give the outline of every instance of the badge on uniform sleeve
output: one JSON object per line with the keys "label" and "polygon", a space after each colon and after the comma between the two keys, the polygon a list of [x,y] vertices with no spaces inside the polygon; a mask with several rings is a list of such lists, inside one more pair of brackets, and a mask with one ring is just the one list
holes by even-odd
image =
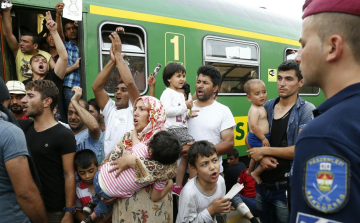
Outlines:
{"label": "badge on uniform sleeve", "polygon": [[343,208],[348,200],[350,183],[349,176],[349,162],[341,157],[333,155],[316,155],[307,160],[305,164],[304,177],[304,183],[303,190],[306,202],[311,208],[324,213],[331,213],[336,212]]}
{"label": "badge on uniform sleeve", "polygon": [[297,214],[296,223],[342,223],[337,221],[336,221],[312,215],[307,214],[299,212]]}

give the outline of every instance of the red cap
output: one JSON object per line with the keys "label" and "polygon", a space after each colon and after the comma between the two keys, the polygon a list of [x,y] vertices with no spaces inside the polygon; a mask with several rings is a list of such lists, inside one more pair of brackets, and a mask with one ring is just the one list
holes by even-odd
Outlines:
{"label": "red cap", "polygon": [[360,16],[360,1],[358,0],[306,0],[304,5],[303,6],[303,15],[302,17],[303,19],[308,16],[311,15],[324,12],[335,12],[349,14]]}

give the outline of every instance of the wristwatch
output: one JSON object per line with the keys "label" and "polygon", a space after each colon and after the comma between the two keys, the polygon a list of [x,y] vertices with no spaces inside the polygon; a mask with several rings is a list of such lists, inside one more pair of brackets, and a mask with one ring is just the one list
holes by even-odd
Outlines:
{"label": "wristwatch", "polygon": [[71,212],[73,215],[76,211],[76,210],[74,206],[72,207],[65,207],[64,206],[63,211],[67,212]]}

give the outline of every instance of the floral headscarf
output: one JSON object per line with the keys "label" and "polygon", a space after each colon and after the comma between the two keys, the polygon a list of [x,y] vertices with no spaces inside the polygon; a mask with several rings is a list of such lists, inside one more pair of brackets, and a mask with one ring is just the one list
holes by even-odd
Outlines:
{"label": "floral headscarf", "polygon": [[[138,136],[141,142],[142,142],[146,145],[148,145],[152,136],[161,131],[165,131],[165,123],[166,121],[165,110],[161,102],[157,99],[153,97],[149,96],[144,96],[137,98],[134,102],[135,106],[139,100],[143,100],[145,106],[146,106],[149,116],[149,122],[145,128],[140,132]],[[153,160],[149,160],[145,158],[136,158],[135,177],[135,183],[153,182],[158,180],[173,179],[176,175],[177,165],[176,163],[169,165],[164,165]],[[113,161],[114,161],[123,155],[124,149],[127,151],[132,151],[132,144],[130,131],[124,135],[122,139],[106,158],[103,160],[102,164]]]}
{"label": "floral headscarf", "polygon": [[139,133],[139,139],[147,146],[152,136],[161,131],[165,131],[165,125],[166,119],[165,110],[162,104],[159,100],[154,97],[150,96],[143,96],[138,98],[134,101],[134,105],[135,107],[137,103],[140,99],[141,100],[143,101],[147,109],[149,116],[149,122],[145,128]]}

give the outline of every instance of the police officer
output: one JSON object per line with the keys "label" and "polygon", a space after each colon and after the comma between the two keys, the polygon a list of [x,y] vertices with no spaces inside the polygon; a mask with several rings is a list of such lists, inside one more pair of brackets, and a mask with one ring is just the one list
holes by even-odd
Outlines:
{"label": "police officer", "polygon": [[295,59],[299,63],[306,85],[321,87],[327,100],[314,111],[315,119],[306,126],[301,133],[296,144],[291,186],[292,190],[291,195],[292,210],[291,215],[291,222],[358,222],[358,211],[360,204],[360,192],[358,188],[360,181],[359,161],[360,157],[360,63],[360,0],[310,0],[305,2],[302,29],[300,40],[301,47]]}

